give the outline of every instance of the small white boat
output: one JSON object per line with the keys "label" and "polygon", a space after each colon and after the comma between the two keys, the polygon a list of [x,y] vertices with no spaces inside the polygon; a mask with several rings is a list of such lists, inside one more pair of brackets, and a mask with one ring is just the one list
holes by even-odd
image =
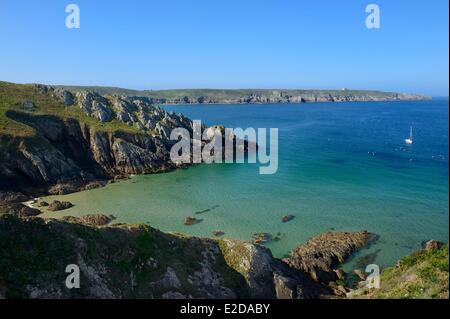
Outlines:
{"label": "small white boat", "polygon": [[413,144],[413,138],[412,129],[412,125],[410,128],[410,133],[409,138],[408,138],[404,140],[406,144]]}

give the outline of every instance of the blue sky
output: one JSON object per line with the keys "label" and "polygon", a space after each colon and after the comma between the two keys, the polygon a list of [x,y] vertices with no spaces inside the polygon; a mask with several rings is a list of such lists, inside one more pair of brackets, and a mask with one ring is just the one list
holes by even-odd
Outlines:
{"label": "blue sky", "polygon": [[[93,85],[114,86],[139,89],[183,88],[335,88],[374,89],[428,94],[436,96],[448,96],[448,60],[449,56],[448,29],[448,0],[366,0],[319,0],[311,1],[291,0],[157,0],[137,1],[71,0],[67,1],[53,0],[30,1],[18,0],[0,0],[0,80],[22,83],[37,82],[51,84]],[[81,13],[81,29],[67,29],[65,25],[65,6],[71,2],[79,5]],[[370,3],[377,3],[381,10],[381,29],[367,29],[365,7]]]}

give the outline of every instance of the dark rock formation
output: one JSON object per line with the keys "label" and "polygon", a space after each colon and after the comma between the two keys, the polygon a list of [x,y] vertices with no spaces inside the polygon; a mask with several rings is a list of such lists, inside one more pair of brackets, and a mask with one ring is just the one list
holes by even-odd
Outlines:
{"label": "dark rock formation", "polygon": [[37,209],[29,207],[20,203],[11,202],[9,203],[4,202],[0,202],[0,215],[6,215],[6,214],[18,217],[25,217],[36,216],[42,213],[41,212],[41,211]]}
{"label": "dark rock formation", "polygon": [[294,219],[296,217],[293,215],[288,214],[290,215],[283,215],[282,218],[282,222],[288,222]]}
{"label": "dark rock formation", "polygon": [[324,233],[310,239],[305,244],[298,246],[292,253],[290,257],[283,260],[292,267],[310,274],[312,278],[316,281],[324,283],[334,281],[339,279],[334,269],[335,266],[342,263],[353,253],[359,249],[366,246],[377,239],[377,235],[364,231],[357,232],[330,232]]}
{"label": "dark rock formation", "polygon": [[94,214],[87,214],[89,215],[84,215],[79,217],[69,216],[64,216],[61,220],[68,221],[74,223],[80,223],[88,225],[97,226],[103,226],[108,224],[116,218],[112,215]]}
{"label": "dark rock formation", "polygon": [[431,251],[440,249],[444,244],[441,242],[434,240],[430,240],[425,243],[425,250],[427,251]]}
{"label": "dark rock formation", "polygon": [[73,204],[67,201],[62,201],[54,200],[53,202],[49,204],[47,210],[52,211],[57,211],[67,209],[72,207],[73,205]]}
{"label": "dark rock formation", "polygon": [[29,197],[19,192],[7,191],[1,191],[0,189],[0,202],[23,202],[27,201]]}
{"label": "dark rock formation", "polygon": [[40,206],[38,207],[45,207],[49,206],[49,203],[45,201],[41,201],[38,205]]}
{"label": "dark rock formation", "polygon": [[[31,218],[24,219],[4,214],[0,219],[0,290],[6,298],[246,298],[316,298],[324,291],[308,277],[308,275],[291,268],[281,261],[273,258],[269,250],[239,241],[198,238],[164,233],[144,225],[119,225],[96,227],[81,223],[76,219],[65,221],[51,219]],[[77,264],[80,268],[82,284],[79,289],[69,289],[65,286],[66,268],[68,264]],[[16,259],[24,262],[17,263]]]}
{"label": "dark rock formation", "polygon": [[188,226],[196,224],[202,221],[201,219],[198,219],[194,217],[186,217],[184,221],[184,225],[187,225]]}
{"label": "dark rock formation", "polygon": [[[104,185],[105,181],[128,176],[132,174],[142,174],[168,171],[187,164],[171,162],[170,149],[177,142],[170,140],[170,133],[173,128],[184,128],[192,135],[193,126],[192,121],[180,114],[169,112],[152,105],[152,99],[140,97],[114,96],[103,96],[94,92],[78,92],[74,94],[63,90],[37,84],[29,94],[44,101],[34,106],[38,110],[47,107],[47,103],[56,104],[62,114],[67,110],[78,116],[61,116],[54,110],[46,115],[45,111],[35,112],[12,106],[5,111],[4,118],[32,130],[33,134],[14,136],[0,130],[0,197],[6,192],[20,192],[26,195],[38,196],[45,193],[56,194],[65,194],[85,189]],[[86,120],[86,116],[93,119]]]}

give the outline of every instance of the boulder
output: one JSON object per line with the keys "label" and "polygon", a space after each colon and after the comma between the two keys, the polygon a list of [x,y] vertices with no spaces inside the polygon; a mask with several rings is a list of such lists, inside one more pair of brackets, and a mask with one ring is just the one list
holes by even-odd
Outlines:
{"label": "boulder", "polygon": [[184,221],[184,225],[187,225],[188,226],[196,224],[200,222],[201,220],[202,219],[198,219],[194,217],[186,217]]}
{"label": "boulder", "polygon": [[443,243],[435,240],[430,240],[425,243],[425,250],[430,251],[436,250],[441,248],[443,245]]}
{"label": "boulder", "polygon": [[73,206],[73,204],[67,201],[61,201],[55,200],[48,206],[47,210],[52,211],[58,211],[62,210],[67,209]]}
{"label": "boulder", "polygon": [[364,272],[360,269],[355,269],[354,272],[361,280],[365,281],[367,277],[366,273]]}
{"label": "boulder", "polygon": [[24,101],[22,104],[23,107],[28,109],[32,109],[36,107],[34,103],[35,102],[29,101]]}

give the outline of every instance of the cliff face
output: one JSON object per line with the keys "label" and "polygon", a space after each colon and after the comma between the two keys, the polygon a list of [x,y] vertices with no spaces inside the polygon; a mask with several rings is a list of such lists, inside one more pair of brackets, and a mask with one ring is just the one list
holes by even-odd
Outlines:
{"label": "cliff face", "polygon": [[75,94],[63,90],[41,85],[19,85],[0,83],[0,192],[4,198],[5,191],[15,191],[31,194],[48,191],[58,193],[76,191],[91,181],[111,179],[133,174],[153,173],[172,169],[177,166],[170,161],[170,148],[176,142],[169,139],[171,130],[180,127],[192,132],[192,121],[179,114],[170,113],[152,105],[147,98],[108,96],[104,96],[91,92],[79,92]]}
{"label": "cliff face", "polygon": [[169,153],[171,144],[168,140],[158,136],[154,137],[144,134],[133,134],[119,131],[115,132],[102,132],[73,119],[64,120],[53,116],[42,116],[10,111],[6,115],[18,122],[24,123],[34,128],[37,132],[36,136],[31,137],[15,138],[9,141],[10,145],[0,149],[2,153],[2,164],[0,168],[1,183],[0,187],[13,190],[15,185],[20,189],[28,186],[48,186],[60,183],[78,182],[82,183],[97,179],[107,179],[126,174],[137,174],[154,172],[171,168]]}
{"label": "cliff face", "polygon": [[[324,291],[305,274],[294,270],[272,256],[269,250],[247,243],[230,240],[216,240],[168,234],[163,233],[146,225],[123,225],[95,227],[84,224],[76,218],[71,218],[71,222],[37,218],[18,218],[8,214],[0,216],[0,298],[172,298],[316,298]],[[68,264],[75,264],[80,267],[80,289],[68,289],[65,285],[65,280],[68,275],[65,271]]]}

